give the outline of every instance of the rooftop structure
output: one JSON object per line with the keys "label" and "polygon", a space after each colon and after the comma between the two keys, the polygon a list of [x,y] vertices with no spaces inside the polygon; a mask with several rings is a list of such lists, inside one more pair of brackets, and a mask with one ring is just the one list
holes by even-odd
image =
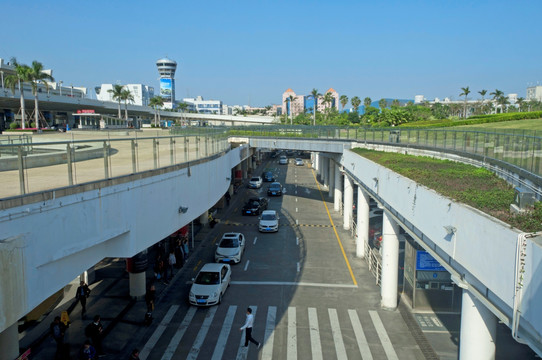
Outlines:
{"label": "rooftop structure", "polygon": [[164,101],[164,108],[168,109],[172,109],[175,103],[175,79],[174,79],[177,66],[177,62],[173,60],[166,58],[158,59],[156,63],[160,76],[160,95]]}

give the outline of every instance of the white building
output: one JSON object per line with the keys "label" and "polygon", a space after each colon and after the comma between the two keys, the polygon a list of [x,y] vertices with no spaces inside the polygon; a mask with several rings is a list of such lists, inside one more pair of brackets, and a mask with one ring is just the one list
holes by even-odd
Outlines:
{"label": "white building", "polygon": [[542,101],[542,86],[538,85],[536,86],[527,87],[526,95],[526,99],[527,101],[531,100],[535,100]]}
{"label": "white building", "polygon": [[184,98],[182,101],[188,105],[187,111],[191,112],[195,112],[205,114],[223,114],[223,106],[222,101],[218,100],[204,100],[202,96],[198,96],[195,98]]}
{"label": "white building", "polygon": [[[143,84],[128,84],[122,86],[129,90],[134,98],[134,101],[129,103],[141,106],[148,106],[151,98],[154,97],[154,88]],[[95,87],[95,91],[97,95],[97,99],[102,101],[117,102],[117,100],[114,100],[112,94],[109,90],[112,90],[114,86],[113,84],[103,84],[99,87]]]}

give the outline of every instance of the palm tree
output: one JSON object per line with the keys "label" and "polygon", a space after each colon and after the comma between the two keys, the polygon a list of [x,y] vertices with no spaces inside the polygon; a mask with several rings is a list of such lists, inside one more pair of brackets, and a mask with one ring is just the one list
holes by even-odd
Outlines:
{"label": "palm tree", "polygon": [[[183,102],[179,103],[178,102],[177,108],[184,114],[187,108],[188,108],[188,104]],[[182,119],[182,114],[181,117]]]}
{"label": "palm tree", "polygon": [[33,61],[29,73],[29,79],[32,87],[32,91],[35,98],[35,120],[36,126],[38,130],[40,129],[39,120],[38,94],[38,83],[44,84],[47,92],[48,88],[48,84],[46,80],[54,81],[53,77],[49,74],[43,71],[43,65],[37,61]]}
{"label": "palm tree", "polygon": [[313,120],[313,124],[315,127],[316,119],[317,105],[318,99],[321,95],[316,88],[313,88],[312,92],[311,90],[311,95],[313,96],[314,102]]}
{"label": "palm tree", "polygon": [[342,106],[343,112],[344,110],[344,109],[347,104],[349,99],[348,100],[348,96],[344,95],[341,95],[340,98],[340,102]]}
{"label": "palm tree", "polygon": [[326,122],[327,120],[327,114],[328,116],[330,109],[331,111],[332,104],[334,99],[331,93],[329,92],[325,94],[323,99],[322,102],[325,105],[323,106],[329,105],[329,108],[326,108],[325,111],[326,117],[325,115]]}
{"label": "palm tree", "polygon": [[128,123],[128,118],[127,103],[128,101],[133,102],[134,100],[134,98],[130,90],[128,89],[123,89],[121,93],[121,98],[124,102],[125,106],[125,118]]}
{"label": "palm tree", "polygon": [[163,98],[160,96],[155,96],[149,100],[149,105],[154,108],[155,112],[154,121],[156,127],[157,123],[157,116],[158,118],[158,123],[160,120],[160,115],[158,111],[158,108],[163,106],[164,104]]}
{"label": "palm tree", "polygon": [[24,96],[23,83],[30,80],[30,76],[31,68],[28,66],[17,62],[16,58],[11,58],[10,62],[15,66],[15,74],[10,75],[6,76],[5,81],[5,85],[10,88],[13,94],[15,94],[15,86],[17,85],[19,89],[20,93],[21,117],[21,126],[24,130],[26,128],[25,124],[26,116],[25,103]]}
{"label": "palm tree", "polygon": [[490,95],[493,95],[493,99],[495,106],[495,113],[497,113],[497,99],[505,94],[501,91],[497,89],[495,91],[490,93]]}
{"label": "palm tree", "polygon": [[358,109],[361,103],[361,101],[358,96],[353,96],[355,97],[351,98],[351,104],[354,109],[354,110],[357,114],[358,110]]}
{"label": "palm tree", "polygon": [[502,95],[497,99],[497,103],[500,105],[501,109],[501,113],[505,112],[505,111],[507,108],[507,106],[505,106],[510,104],[509,100],[507,96]]}
{"label": "palm tree", "polygon": [[522,97],[518,97],[516,101],[518,105],[519,110],[521,113],[523,105],[525,101],[525,98]]}
{"label": "palm tree", "polygon": [[367,109],[370,105],[371,107],[372,99],[370,97],[366,97],[363,102],[364,104],[364,108]]}
{"label": "palm tree", "polygon": [[112,97],[113,99],[118,101],[118,118],[121,119],[121,105],[123,86],[121,85],[115,84],[113,87],[113,89],[109,89],[108,92],[112,94]]}
{"label": "palm tree", "polygon": [[[290,95],[285,99],[285,103],[288,103],[289,101],[290,119],[290,123],[292,126],[293,122],[293,113],[292,102],[297,98],[292,95]],[[286,114],[288,117],[288,110],[287,108]]]}
{"label": "palm tree", "polygon": [[383,98],[379,100],[378,105],[379,103],[379,108],[382,110],[387,107],[387,100]]}
{"label": "palm tree", "polygon": [[400,105],[400,103],[398,99],[394,99],[392,102],[391,106],[394,107],[399,107]]}
{"label": "palm tree", "polygon": [[465,87],[461,88],[462,92],[459,96],[465,96],[464,101],[464,118],[468,117],[467,116],[467,97],[471,92],[469,89],[468,85],[467,87]]}

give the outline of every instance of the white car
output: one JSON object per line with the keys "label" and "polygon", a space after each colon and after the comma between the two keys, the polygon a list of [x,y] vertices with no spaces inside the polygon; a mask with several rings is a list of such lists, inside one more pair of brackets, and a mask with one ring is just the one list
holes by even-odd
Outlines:
{"label": "white car", "polygon": [[259,224],[258,228],[260,232],[278,232],[279,226],[279,217],[276,211],[274,210],[266,210],[264,211],[263,211],[259,219]]}
{"label": "white car", "polygon": [[194,280],[189,293],[189,300],[190,304],[198,306],[208,306],[218,304],[220,303],[225,292],[231,281],[231,270],[230,265],[226,264],[212,263],[208,263],[203,266]]}
{"label": "white car", "polygon": [[295,161],[295,165],[298,166],[303,166],[304,164],[303,160],[300,158],[296,158]]}
{"label": "white car", "polygon": [[215,262],[228,262],[239,263],[244,252],[245,246],[245,238],[243,234],[231,232],[223,234],[222,238],[218,244],[215,253]]}
{"label": "white car", "polygon": [[261,188],[263,181],[261,177],[259,176],[255,177],[252,177],[249,182],[248,185],[249,188],[254,188],[258,189]]}
{"label": "white car", "polygon": [[283,155],[283,157],[282,155],[279,159],[279,164],[282,165],[287,165],[288,163],[288,159],[287,157]]}

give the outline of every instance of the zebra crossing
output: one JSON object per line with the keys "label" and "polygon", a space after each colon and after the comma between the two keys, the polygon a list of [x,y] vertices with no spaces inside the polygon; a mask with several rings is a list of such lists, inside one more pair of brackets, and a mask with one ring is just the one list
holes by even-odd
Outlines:
{"label": "zebra crossing", "polygon": [[[373,310],[366,311],[351,309],[322,308],[309,307],[305,308],[291,307],[284,308],[277,319],[279,308],[275,306],[263,307],[251,306],[255,320],[253,336],[263,344],[259,350],[254,346],[244,347],[245,335],[238,330],[245,320],[245,307],[235,305],[227,306],[219,306],[203,309],[191,307],[183,314],[178,314],[180,307],[173,304],[143,348],[140,356],[141,360],[202,359],[206,358],[214,360],[225,359],[245,360],[250,357],[264,360],[283,359],[291,360],[302,359],[357,359],[372,360],[378,350],[378,358],[399,359],[378,312]],[[181,323],[172,324],[172,320],[175,316],[182,319]],[[363,327],[359,316],[364,316]],[[368,333],[372,338],[372,342],[368,341]],[[169,328],[168,336],[164,335],[167,328]]]}

